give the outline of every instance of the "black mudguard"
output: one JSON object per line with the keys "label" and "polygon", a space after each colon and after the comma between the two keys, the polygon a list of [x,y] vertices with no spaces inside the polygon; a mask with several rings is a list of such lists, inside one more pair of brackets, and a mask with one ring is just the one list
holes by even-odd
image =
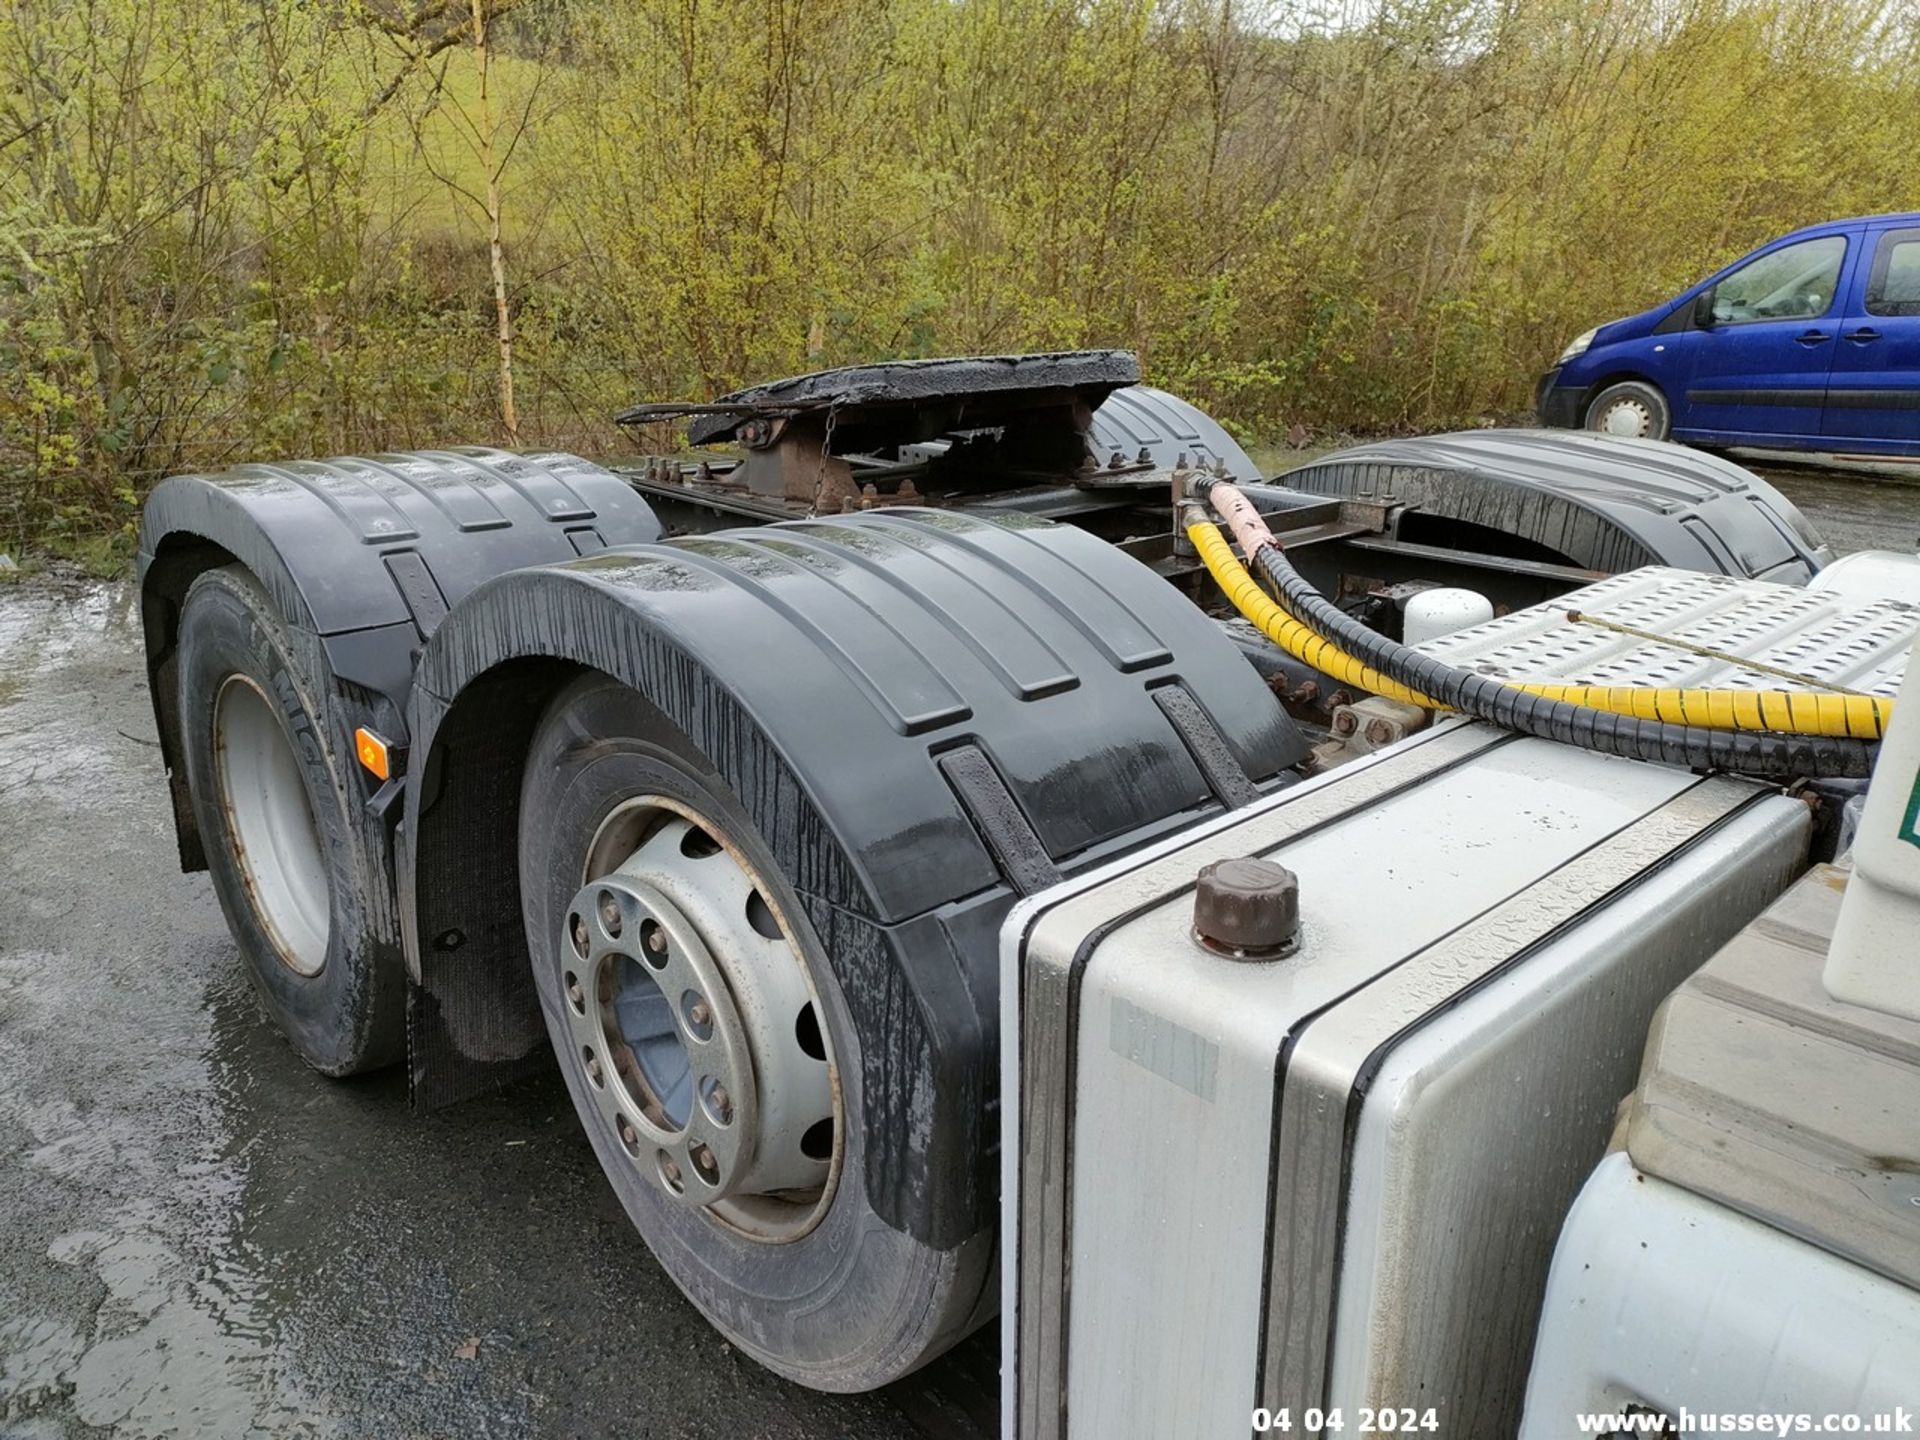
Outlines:
{"label": "black mudguard", "polygon": [[1399,539],[1475,550],[1506,536],[1537,548],[1531,552],[1492,548],[1492,553],[1534,554],[1609,575],[1654,564],[1801,585],[1833,558],[1830,551],[1790,500],[1765,479],[1721,457],[1663,442],[1555,430],[1491,429],[1385,441],[1339,450],[1284,473],[1275,483],[1317,495],[1390,497],[1417,508],[1400,520]]}
{"label": "black mudguard", "polygon": [[1307,754],[1305,743],[1240,654],[1209,619],[1147,569],[1083,531],[1036,520],[905,509],[690,538],[514,572],[481,586],[436,632],[422,657],[409,713],[416,748],[402,828],[401,897],[419,991],[413,1053],[417,1090],[445,1099],[548,1062],[522,929],[515,851],[520,762],[546,698],[583,667],[610,674],[649,697],[708,756],[744,804],[802,899],[854,1013],[871,1135],[865,1181],[873,1208],[891,1224],[935,1246],[955,1246],[993,1222],[997,1133],[997,926],[1017,897],[1213,810],[1247,801]]}
{"label": "black mudguard", "polygon": [[[170,478],[155,489],[144,510],[139,557],[139,580],[150,686],[183,871],[207,868],[180,752],[175,662],[182,601],[197,575],[210,568],[240,563],[260,582],[286,623],[287,641],[321,708],[334,754],[352,756],[356,727],[367,726],[406,754],[406,705],[420,648],[447,615],[479,582],[503,570],[657,537],[660,529],[649,507],[617,476],[570,455],[467,450],[242,466],[219,474]],[[368,804],[355,808],[365,937],[374,964],[400,973],[405,957],[395,885],[394,808],[403,787],[365,775]]]}
{"label": "black mudguard", "polygon": [[239,466],[224,472],[171,478],[154,489],[143,510],[138,567],[150,684],[164,763],[168,769],[183,869],[205,868],[179,761],[171,666],[181,601],[196,575],[208,568],[238,562],[251,571],[273,599],[322,692],[330,698],[346,754],[354,726],[365,725],[404,747],[406,703],[418,650],[454,606],[482,581],[506,570],[656,538],[661,530],[649,507],[615,474],[569,454],[466,449]]}
{"label": "black mudguard", "polygon": [[1184,455],[1188,464],[1209,468],[1220,464],[1237,483],[1257,483],[1263,478],[1261,471],[1237,440],[1217,421],[1196,406],[1178,396],[1150,386],[1134,385],[1115,390],[1093,414],[1088,441],[1099,460],[1115,452],[1130,460],[1144,453],[1156,468],[1173,469]]}

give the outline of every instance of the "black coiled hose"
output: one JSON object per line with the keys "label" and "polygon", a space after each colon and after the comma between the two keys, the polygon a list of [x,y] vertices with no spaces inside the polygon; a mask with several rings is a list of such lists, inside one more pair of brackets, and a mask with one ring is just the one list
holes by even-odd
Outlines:
{"label": "black coiled hose", "polygon": [[1272,590],[1275,601],[1296,620],[1386,676],[1453,709],[1519,732],[1604,753],[1698,769],[1715,769],[1779,780],[1802,778],[1857,778],[1871,775],[1878,745],[1855,739],[1709,729],[1631,717],[1534,695],[1422,654],[1366,627],[1330,603],[1287,561],[1276,544],[1262,544],[1250,558]]}

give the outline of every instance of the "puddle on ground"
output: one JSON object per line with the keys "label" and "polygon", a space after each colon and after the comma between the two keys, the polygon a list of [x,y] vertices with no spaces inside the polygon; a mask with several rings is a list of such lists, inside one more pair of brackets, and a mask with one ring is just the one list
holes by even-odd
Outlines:
{"label": "puddle on ground", "polygon": [[[0,1123],[27,1136],[20,1158],[36,1191],[72,1199],[85,1224],[53,1234],[43,1247],[61,1290],[81,1293],[86,1323],[21,1310],[0,1325],[0,1420],[56,1406],[82,1423],[128,1437],[268,1433],[297,1436],[338,1433],[343,1429],[299,1387],[282,1355],[283,1308],[277,1305],[262,1259],[239,1235],[248,1204],[250,1160],[223,1114],[211,1051],[214,1005],[195,1016],[188,1006],[172,1014],[96,1007],[91,1018],[112,1050],[138,1067],[122,1073],[111,1067],[75,1088],[87,1098],[0,1093]],[[17,1017],[36,1029],[54,1019],[51,995],[24,1002],[44,1013]],[[250,993],[220,1002],[253,1011]],[[21,987],[8,990],[17,1010],[22,1005]],[[9,956],[30,966],[47,956]]]}
{"label": "puddle on ground", "polygon": [[29,682],[92,654],[111,655],[117,660],[138,643],[138,606],[131,582],[38,577],[0,587],[0,705],[22,693]]}

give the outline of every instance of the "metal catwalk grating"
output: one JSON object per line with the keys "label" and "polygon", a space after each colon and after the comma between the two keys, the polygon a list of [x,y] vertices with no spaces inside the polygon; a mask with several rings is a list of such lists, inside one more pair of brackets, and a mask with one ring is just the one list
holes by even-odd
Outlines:
{"label": "metal catwalk grating", "polygon": [[1809,689],[1774,675],[1568,619],[1576,611],[1787,670],[1848,689],[1889,696],[1897,691],[1920,618],[1920,609],[1895,599],[1863,604],[1855,599],[1756,580],[1653,567],[1622,574],[1556,599],[1423,644],[1419,651],[1460,667],[1504,679],[1592,684],[1759,689]]}

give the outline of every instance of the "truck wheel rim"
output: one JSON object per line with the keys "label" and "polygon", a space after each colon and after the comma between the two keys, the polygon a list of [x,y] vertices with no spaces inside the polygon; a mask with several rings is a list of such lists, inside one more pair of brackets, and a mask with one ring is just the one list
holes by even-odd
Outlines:
{"label": "truck wheel rim", "polygon": [[1653,422],[1652,410],[1641,400],[1628,398],[1613,401],[1601,415],[1600,431],[1611,435],[1644,438],[1651,433]]}
{"label": "truck wheel rim", "polygon": [[582,1077],[592,1113],[644,1179],[677,1202],[750,1239],[776,1243],[797,1239],[816,1225],[833,1193],[843,1148],[840,1092],[807,954],[752,866],[720,828],[673,799],[650,795],[622,803],[603,821],[589,850],[582,887],[568,907],[558,950],[563,1007],[573,1039],[567,1058]]}
{"label": "truck wheel rim", "polygon": [[229,847],[252,907],[282,963],[302,977],[316,977],[325,966],[330,932],[330,893],[322,843],[292,742],[274,704],[254,680],[235,673],[224,681],[215,701],[213,729],[214,750]]}

